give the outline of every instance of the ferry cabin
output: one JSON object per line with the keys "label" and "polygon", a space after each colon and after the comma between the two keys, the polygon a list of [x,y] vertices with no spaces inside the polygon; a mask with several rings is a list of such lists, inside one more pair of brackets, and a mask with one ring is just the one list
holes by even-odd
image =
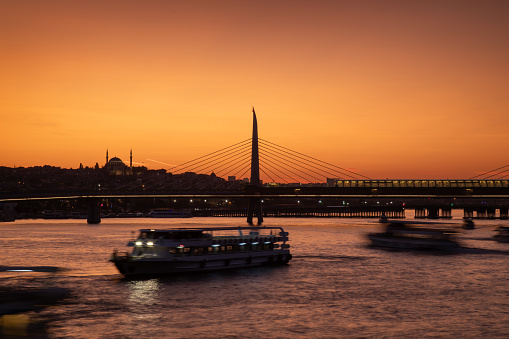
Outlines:
{"label": "ferry cabin", "polygon": [[[140,235],[136,240],[129,242],[128,246],[133,246],[132,256],[137,258],[148,257],[178,257],[240,252],[264,251],[290,247],[286,243],[288,240],[288,233],[283,231],[277,232],[278,228],[270,228],[262,233],[258,229],[254,230],[250,228],[223,228],[218,230],[210,229],[161,230],[153,230],[145,229],[140,231]],[[282,246],[278,243],[283,242]]]}
{"label": "ferry cabin", "polygon": [[289,251],[288,234],[278,227],[227,227],[222,228],[178,229],[168,230],[146,229],[141,230],[138,238],[127,243],[133,248],[131,253],[125,253],[114,252],[111,261],[116,265],[120,272],[126,275],[143,274],[163,274],[185,272],[214,270],[258,266],[268,264],[284,264],[291,260],[291,255]]}

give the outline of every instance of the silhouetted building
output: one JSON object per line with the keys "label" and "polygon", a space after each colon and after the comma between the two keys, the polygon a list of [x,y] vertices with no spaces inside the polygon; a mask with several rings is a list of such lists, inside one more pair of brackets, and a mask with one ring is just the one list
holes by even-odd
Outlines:
{"label": "silhouetted building", "polygon": [[104,169],[107,173],[109,175],[131,175],[133,174],[132,165],[132,151],[131,149],[130,156],[130,166],[125,165],[121,159],[117,157],[114,157],[110,159],[109,160],[108,151],[107,149],[106,156],[106,163],[104,167]]}

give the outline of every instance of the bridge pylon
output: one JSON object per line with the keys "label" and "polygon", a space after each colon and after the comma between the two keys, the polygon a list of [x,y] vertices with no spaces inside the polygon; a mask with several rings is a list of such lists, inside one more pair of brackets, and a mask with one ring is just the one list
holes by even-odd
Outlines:
{"label": "bridge pylon", "polygon": [[254,106],[252,110],[253,114],[253,120],[252,141],[251,164],[251,170],[250,187],[253,195],[253,197],[249,199],[249,206],[248,211],[247,222],[251,225],[253,225],[253,217],[256,216],[258,220],[258,225],[261,225],[263,222],[263,214],[261,201],[261,197],[255,195],[259,195],[260,187],[259,162],[258,135],[257,120],[254,108]]}

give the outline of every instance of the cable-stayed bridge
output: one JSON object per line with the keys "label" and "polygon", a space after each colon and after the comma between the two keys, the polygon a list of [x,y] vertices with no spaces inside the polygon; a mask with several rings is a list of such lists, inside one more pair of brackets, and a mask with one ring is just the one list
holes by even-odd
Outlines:
{"label": "cable-stayed bridge", "polygon": [[[96,223],[100,221],[99,200],[110,198],[193,198],[197,199],[218,198],[241,198],[249,200],[248,222],[253,224],[253,218],[257,217],[260,224],[263,220],[262,199],[349,198],[378,199],[421,199],[431,206],[430,199],[462,199],[483,202],[496,199],[495,207],[500,210],[500,216],[506,216],[509,204],[509,164],[468,179],[448,180],[398,180],[392,179],[378,180],[339,166],[329,163],[258,137],[258,129],[256,115],[253,108],[253,128],[252,137],[240,142],[170,168],[171,175],[150,177],[141,179],[135,176],[121,185],[110,187],[103,186],[92,191],[86,190],[73,191],[63,190],[56,192],[24,192],[18,195],[1,193],[0,201],[17,201],[43,199],[86,199],[90,200],[89,211],[89,223]],[[437,215],[437,206],[428,208],[429,216]]]}

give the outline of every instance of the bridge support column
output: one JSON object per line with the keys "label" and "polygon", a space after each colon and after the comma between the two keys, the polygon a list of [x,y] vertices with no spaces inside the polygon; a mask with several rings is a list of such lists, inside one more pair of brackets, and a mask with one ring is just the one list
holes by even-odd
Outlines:
{"label": "bridge support column", "polygon": [[431,219],[438,219],[439,217],[439,209],[437,208],[429,208],[428,211],[428,218]]}
{"label": "bridge support column", "polygon": [[87,220],[88,224],[99,224],[101,221],[100,204],[100,200],[96,199],[90,199],[88,202],[88,213]]}
{"label": "bridge support column", "polygon": [[256,216],[258,220],[258,225],[261,225],[263,222],[263,216],[261,200],[260,198],[250,198],[249,203],[247,220],[248,224],[253,225],[253,217]]}
{"label": "bridge support column", "polygon": [[486,218],[487,212],[487,210],[485,209],[479,208],[481,209],[477,209],[477,218],[483,219]]}
{"label": "bridge support column", "polygon": [[415,211],[414,218],[418,219],[417,218],[421,219],[422,218],[426,218],[426,216],[425,209],[423,208],[415,208]]}
{"label": "bridge support column", "polygon": [[442,208],[441,210],[441,214],[440,218],[452,218],[452,209],[450,208]]}
{"label": "bridge support column", "polygon": [[472,219],[474,216],[473,210],[469,209],[464,209],[464,219]]}
{"label": "bridge support column", "polygon": [[508,211],[509,209],[507,208],[500,208],[500,219],[508,219]]}

